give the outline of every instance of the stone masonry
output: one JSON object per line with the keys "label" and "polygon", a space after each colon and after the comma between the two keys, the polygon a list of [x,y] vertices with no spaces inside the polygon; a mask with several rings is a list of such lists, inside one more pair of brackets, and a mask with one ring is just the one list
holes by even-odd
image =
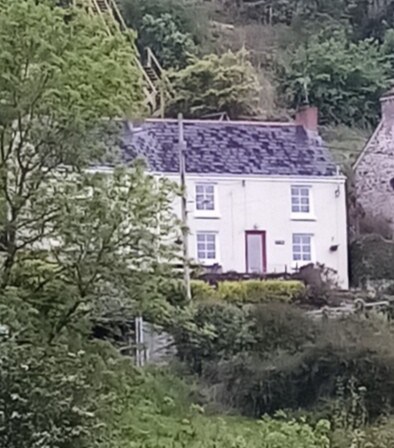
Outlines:
{"label": "stone masonry", "polygon": [[382,118],[377,128],[358,159],[354,167],[355,173],[355,184],[358,203],[361,205],[366,216],[375,217],[380,219],[383,218],[391,225],[394,231],[394,88],[381,97],[382,113]]}

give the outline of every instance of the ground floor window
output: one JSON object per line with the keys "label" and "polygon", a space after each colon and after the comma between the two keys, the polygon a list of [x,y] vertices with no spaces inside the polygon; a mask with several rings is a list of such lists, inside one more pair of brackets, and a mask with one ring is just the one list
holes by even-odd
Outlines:
{"label": "ground floor window", "polygon": [[292,242],[293,260],[295,262],[299,262],[312,261],[312,235],[308,234],[293,234]]}
{"label": "ground floor window", "polygon": [[197,232],[197,257],[199,261],[214,262],[217,258],[217,235],[212,232]]}

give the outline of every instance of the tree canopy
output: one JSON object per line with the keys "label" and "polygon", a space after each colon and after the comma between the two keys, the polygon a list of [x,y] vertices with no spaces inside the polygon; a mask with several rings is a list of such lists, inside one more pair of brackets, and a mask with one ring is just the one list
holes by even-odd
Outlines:
{"label": "tree canopy", "polygon": [[173,115],[180,111],[189,118],[206,116],[210,114],[227,113],[229,117],[234,118],[253,115],[258,113],[260,87],[256,71],[248,60],[248,54],[243,51],[236,53],[229,51],[221,56],[209,55],[201,59],[194,58],[184,70],[170,74],[175,92],[175,96],[168,106],[168,114]]}
{"label": "tree canopy", "polygon": [[[101,436],[99,411],[109,397],[104,385],[113,370],[102,367],[104,362],[116,362],[116,356],[111,350],[107,353],[88,337],[96,317],[122,311],[124,319],[153,310],[160,300],[158,282],[176,254],[177,224],[171,210],[175,189],[169,182],[146,174],[140,162],[126,169],[96,171],[119,144],[118,118],[144,112],[142,86],[132,47],[126,38],[115,28],[110,37],[100,17],[93,17],[81,9],[63,9],[46,2],[2,0],[0,6],[0,191],[2,214],[2,233],[0,259],[0,324],[7,330],[2,335],[0,355],[0,445],[12,448],[71,447],[91,447],[100,442]],[[112,166],[117,162],[113,155]]]}

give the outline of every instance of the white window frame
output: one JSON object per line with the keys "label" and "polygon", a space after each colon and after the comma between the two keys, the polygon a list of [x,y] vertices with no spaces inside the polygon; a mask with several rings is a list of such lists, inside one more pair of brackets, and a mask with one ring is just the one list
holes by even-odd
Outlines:
{"label": "white window frame", "polygon": [[[196,258],[199,262],[203,264],[210,265],[217,264],[219,261],[219,253],[218,236],[218,232],[208,231],[197,231],[195,240],[196,246],[195,245],[196,251]],[[205,245],[212,244],[212,241],[214,242],[214,258],[208,258],[208,256],[204,257],[200,257],[200,251],[204,251],[207,253],[204,255],[208,255],[208,252],[212,250],[207,247],[203,249],[199,248],[200,243]],[[201,236],[214,238],[211,242],[205,240],[203,243],[199,237]]]}
{"label": "white window frame", "polygon": [[[310,263],[314,263],[315,259],[314,244],[314,235],[310,233],[297,233],[292,234],[291,246],[292,252],[292,263],[294,267],[301,267]],[[309,252],[305,249],[307,246],[304,239],[309,238],[309,250],[310,258],[306,260],[304,258],[304,254],[307,254]],[[294,239],[298,237],[300,239],[297,243]],[[296,254],[298,254],[301,259],[296,259]],[[299,247],[299,250],[295,250],[295,247]]]}
{"label": "white window frame", "polygon": [[[312,186],[308,185],[300,184],[292,184],[290,188],[290,196],[291,218],[294,220],[315,220],[313,205],[313,191]],[[303,202],[301,202],[307,198],[308,200],[308,211],[302,211],[301,208],[303,206]],[[293,194],[294,190],[298,190],[298,194]],[[299,207],[299,210],[294,210],[293,207]],[[293,204],[295,199],[299,203]],[[308,193],[307,195],[303,194],[306,190]]]}
{"label": "white window frame", "polygon": [[[195,215],[198,218],[215,218],[219,217],[218,207],[218,203],[217,184],[213,182],[196,182],[194,187]],[[199,204],[197,197],[200,195],[204,196],[212,194],[213,204],[213,209],[198,208]],[[213,193],[208,193],[204,191],[200,192],[196,191],[200,188],[206,188],[209,187],[213,189]]]}

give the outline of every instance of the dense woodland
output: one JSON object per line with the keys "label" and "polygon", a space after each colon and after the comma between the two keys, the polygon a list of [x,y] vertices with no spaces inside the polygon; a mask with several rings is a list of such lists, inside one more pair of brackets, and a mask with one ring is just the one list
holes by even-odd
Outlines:
{"label": "dense woodland", "polygon": [[363,145],[379,117],[379,96],[389,87],[393,74],[394,22],[393,1],[343,0],[183,0],[145,0],[119,0],[130,27],[137,31],[137,42],[141,51],[148,46],[152,48],[165,68],[169,70],[176,90],[176,96],[168,106],[168,115],[179,109],[192,118],[225,111],[230,117],[255,116],[264,119],[288,119],[299,105],[308,102],[319,107],[323,133],[341,163],[352,160]]}
{"label": "dense woodland", "polygon": [[[151,176],[140,161],[127,170],[118,167],[111,176],[86,170],[100,159],[116,165],[119,130],[115,124],[120,116],[131,117],[146,115],[140,72],[136,64],[137,49],[129,43],[134,37],[141,55],[146,45],[154,49],[175,89],[165,106],[168,116],[180,111],[191,117],[226,111],[229,116],[287,119],[298,105],[307,102],[319,105],[324,132],[345,157],[356,150],[378,118],[378,97],[391,83],[393,40],[391,2],[282,0],[260,1],[125,0],[120,4],[132,33],[128,37],[109,21],[110,33],[102,20],[81,8],[55,7],[55,1],[0,0],[0,337],[0,447],[9,448],[386,448],[394,445],[394,331],[391,313],[357,313],[337,320],[313,319],[305,311],[334,299],[332,274],[321,267],[320,282],[276,281],[223,282],[214,288],[201,281],[192,281],[192,302],[187,301],[179,269],[181,227],[170,206],[179,189],[168,181]],[[171,336],[173,354],[166,366],[135,367],[134,319],[141,316]]]}

